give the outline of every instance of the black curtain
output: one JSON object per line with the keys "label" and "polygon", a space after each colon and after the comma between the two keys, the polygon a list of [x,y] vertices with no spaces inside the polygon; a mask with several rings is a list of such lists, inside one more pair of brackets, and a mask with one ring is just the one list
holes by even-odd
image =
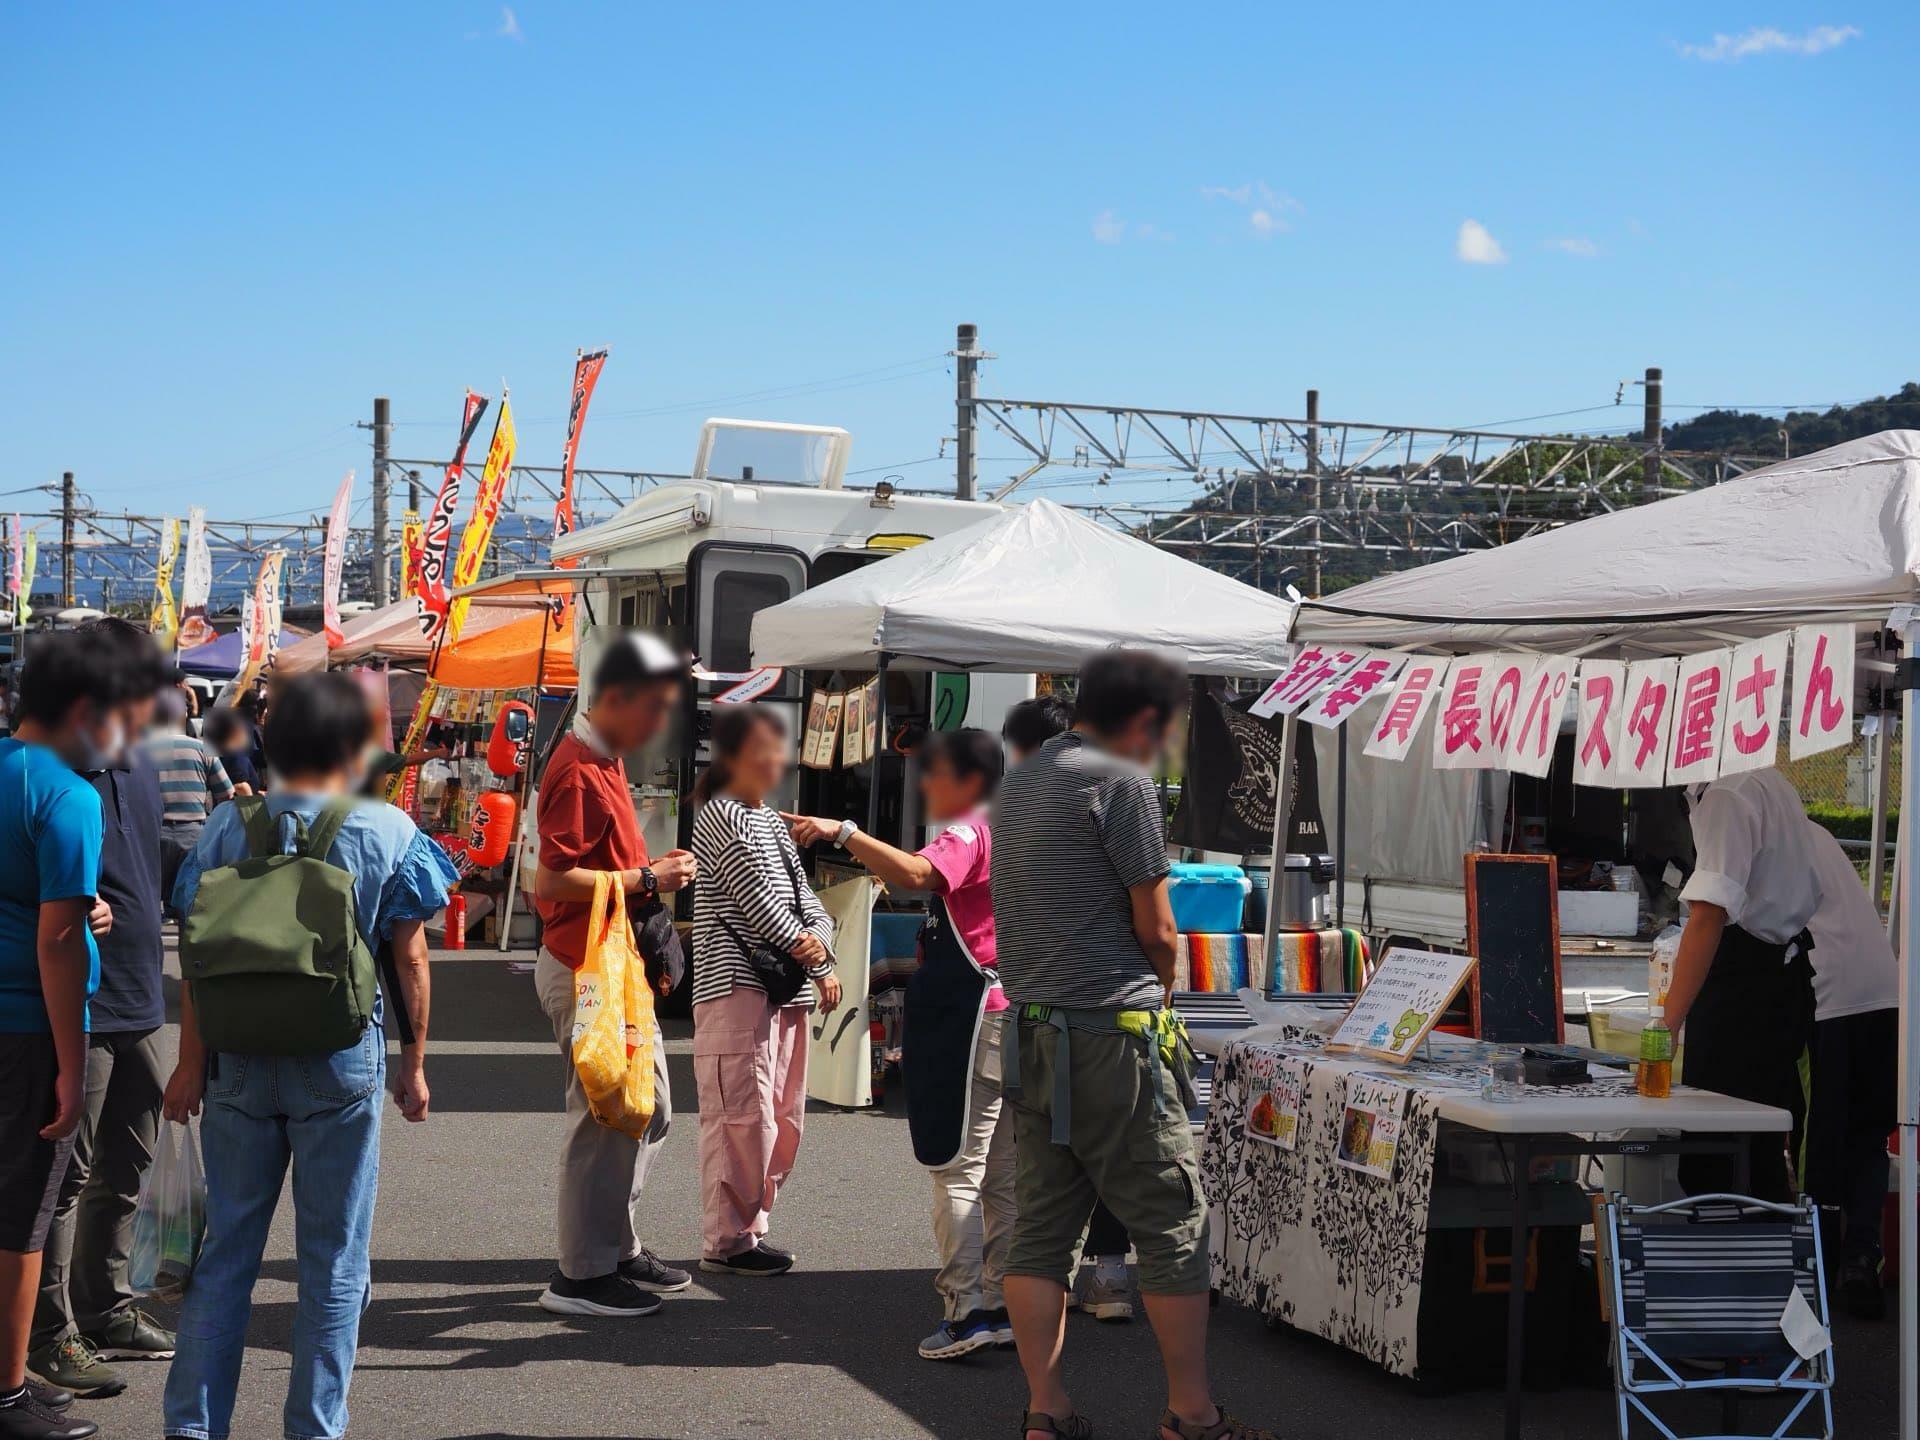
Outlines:
{"label": "black curtain", "polygon": [[[1266,853],[1271,849],[1275,784],[1284,721],[1279,717],[1260,719],[1247,714],[1255,696],[1237,700],[1196,683],[1189,727],[1187,762],[1181,802],[1172,820],[1171,839],[1179,846],[1235,853]],[[1316,758],[1310,726],[1298,730],[1292,759],[1287,852],[1322,854],[1328,849],[1319,796]]]}

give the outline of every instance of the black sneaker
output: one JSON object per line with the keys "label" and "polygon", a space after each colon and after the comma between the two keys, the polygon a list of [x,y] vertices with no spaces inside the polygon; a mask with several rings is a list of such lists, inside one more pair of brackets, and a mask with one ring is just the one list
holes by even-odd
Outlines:
{"label": "black sneaker", "polygon": [[28,1375],[24,1383],[29,1394],[43,1406],[50,1410],[63,1410],[70,1406],[76,1397],[73,1392],[62,1387],[46,1384]]}
{"label": "black sneaker", "polygon": [[756,1243],[758,1249],[777,1258],[785,1260],[792,1264],[797,1258],[796,1253],[772,1242],[763,1237]]}
{"label": "black sneaker", "polygon": [[63,1411],[45,1406],[29,1391],[23,1390],[12,1402],[0,1407],[0,1440],[86,1440],[98,1434],[99,1427],[91,1421],[72,1418]]}
{"label": "black sneaker", "polygon": [[702,1257],[700,1267],[704,1272],[727,1273],[751,1277],[770,1277],[785,1274],[793,1267],[794,1257],[768,1249],[764,1243],[726,1258]]}
{"label": "black sneaker", "polygon": [[1846,1261],[1841,1272],[1839,1287],[1843,1303],[1849,1315],[1857,1319],[1872,1321],[1883,1320],[1885,1315],[1885,1296],[1879,1259],[1867,1256],[1856,1256]]}
{"label": "black sneaker", "polygon": [[556,1270],[538,1301],[541,1308],[556,1314],[607,1317],[642,1318],[656,1314],[663,1307],[660,1300],[617,1272],[581,1281],[571,1280]]}
{"label": "black sneaker", "polygon": [[690,1272],[668,1265],[645,1246],[638,1254],[619,1263],[618,1273],[631,1283],[646,1291],[659,1294],[674,1293],[686,1290],[693,1282]]}

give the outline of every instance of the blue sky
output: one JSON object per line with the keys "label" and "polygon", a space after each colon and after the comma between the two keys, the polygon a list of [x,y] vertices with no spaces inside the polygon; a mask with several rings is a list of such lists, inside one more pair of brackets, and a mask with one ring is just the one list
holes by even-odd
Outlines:
{"label": "blue sky", "polygon": [[[1662,364],[1671,406],[1851,400],[1920,376],[1911,327],[1916,230],[1915,7],[1842,0],[1803,5],[907,6],[522,4],[13,5],[0,12],[0,336],[7,489],[76,473],[101,508],[159,511],[198,502],[227,517],[321,511],[346,465],[366,470],[369,397],[392,396],[401,454],[444,454],[464,387],[512,383],[525,460],[556,462],[575,347],[613,346],[582,449],[583,463],[683,470],[707,413],[844,424],[855,434],[852,468],[950,484],[951,464],[920,464],[950,431],[952,326],[971,319],[996,354],[983,388],[1002,395],[1297,414],[1311,384],[1331,417],[1469,425],[1609,403],[1619,378]],[[986,437],[986,479],[1009,472],[1007,441]]]}

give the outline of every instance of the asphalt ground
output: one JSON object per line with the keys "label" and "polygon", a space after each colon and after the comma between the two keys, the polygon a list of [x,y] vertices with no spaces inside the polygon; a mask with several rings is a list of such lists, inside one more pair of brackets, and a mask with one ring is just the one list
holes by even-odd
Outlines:
{"label": "asphalt ground", "polygon": [[[389,1107],[374,1241],[373,1286],[351,1398],[354,1435],[409,1440],[530,1440],[539,1437],[847,1437],[851,1440],[1012,1440],[1024,1394],[1011,1351],[934,1364],[917,1358],[915,1344],[940,1318],[931,1280],[930,1191],[898,1111],[811,1111],[796,1177],[775,1215],[774,1237],[799,1253],[798,1269],[775,1281],[701,1275],[656,1318],[634,1321],[560,1319],[534,1304],[550,1271],[562,1069],[528,975],[514,975],[492,950],[436,955],[429,1122],[409,1126]],[[1214,1310],[1210,1346],[1216,1390],[1237,1413],[1288,1436],[1494,1437],[1501,1433],[1501,1396],[1492,1389],[1443,1390],[1396,1379],[1322,1340],[1269,1328],[1250,1312],[1229,1305]],[[1106,1325],[1070,1316],[1067,1352],[1069,1385],[1102,1437],[1149,1437],[1164,1395],[1157,1356],[1147,1324]],[[295,1300],[291,1209],[283,1198],[255,1299],[234,1435],[278,1437]],[[697,1108],[688,1024],[668,1022],[677,1122],[640,1209],[643,1239],[664,1256],[688,1266],[698,1257]],[[1894,1327],[1841,1321],[1837,1333],[1839,1435],[1892,1436],[1897,1398]],[[1527,1395],[1527,1436],[1573,1440],[1614,1434],[1611,1391],[1590,1385]],[[158,1437],[164,1363],[126,1365],[131,1384],[119,1398],[79,1402],[107,1436]]]}

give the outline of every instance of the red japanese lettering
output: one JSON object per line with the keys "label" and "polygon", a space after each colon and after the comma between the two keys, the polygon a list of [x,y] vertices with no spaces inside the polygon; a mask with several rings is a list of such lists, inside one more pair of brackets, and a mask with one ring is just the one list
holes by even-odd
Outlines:
{"label": "red japanese lettering", "polygon": [[1420,712],[1423,697],[1430,688],[1438,671],[1433,667],[1423,666],[1410,669],[1388,706],[1374,739],[1384,742],[1390,735],[1401,745],[1409,744],[1412,725]]}
{"label": "red japanese lettering", "polygon": [[1649,758],[1660,747],[1661,735],[1660,721],[1665,712],[1669,696],[1669,685],[1646,676],[1634,701],[1627,720],[1627,731],[1638,740],[1633,759],[1635,770],[1644,769]]}
{"label": "red japanese lettering", "polygon": [[1480,729],[1484,713],[1478,699],[1478,686],[1484,667],[1471,665],[1455,673],[1442,718],[1445,752],[1451,754],[1465,748],[1476,752],[1483,748]]}
{"label": "red japanese lettering", "polygon": [[1731,726],[1731,738],[1736,749],[1743,755],[1754,754],[1772,741],[1772,687],[1778,676],[1778,671],[1768,666],[1763,653],[1755,653],[1752,671],[1738,680],[1734,688],[1736,708],[1751,699],[1757,724],[1751,730],[1737,718]]}
{"label": "red japanese lettering", "polygon": [[1721,694],[1721,677],[1718,667],[1703,669],[1688,676],[1683,688],[1676,717],[1672,762],[1674,767],[1680,768],[1710,760],[1715,752],[1715,726]]}
{"label": "red japanese lettering", "polygon": [[1830,731],[1841,722],[1847,711],[1847,700],[1834,694],[1836,679],[1834,668],[1826,662],[1827,637],[1823,632],[1817,639],[1799,721],[1799,733],[1804,737],[1810,734],[1809,726],[1817,703],[1819,711],[1819,729],[1823,732]]}
{"label": "red japanese lettering", "polygon": [[1606,734],[1610,715],[1615,699],[1614,677],[1604,674],[1583,675],[1583,686],[1586,699],[1594,705],[1589,731],[1581,750],[1580,761],[1583,766],[1593,766],[1596,762],[1603,769],[1612,763],[1611,747]]}

